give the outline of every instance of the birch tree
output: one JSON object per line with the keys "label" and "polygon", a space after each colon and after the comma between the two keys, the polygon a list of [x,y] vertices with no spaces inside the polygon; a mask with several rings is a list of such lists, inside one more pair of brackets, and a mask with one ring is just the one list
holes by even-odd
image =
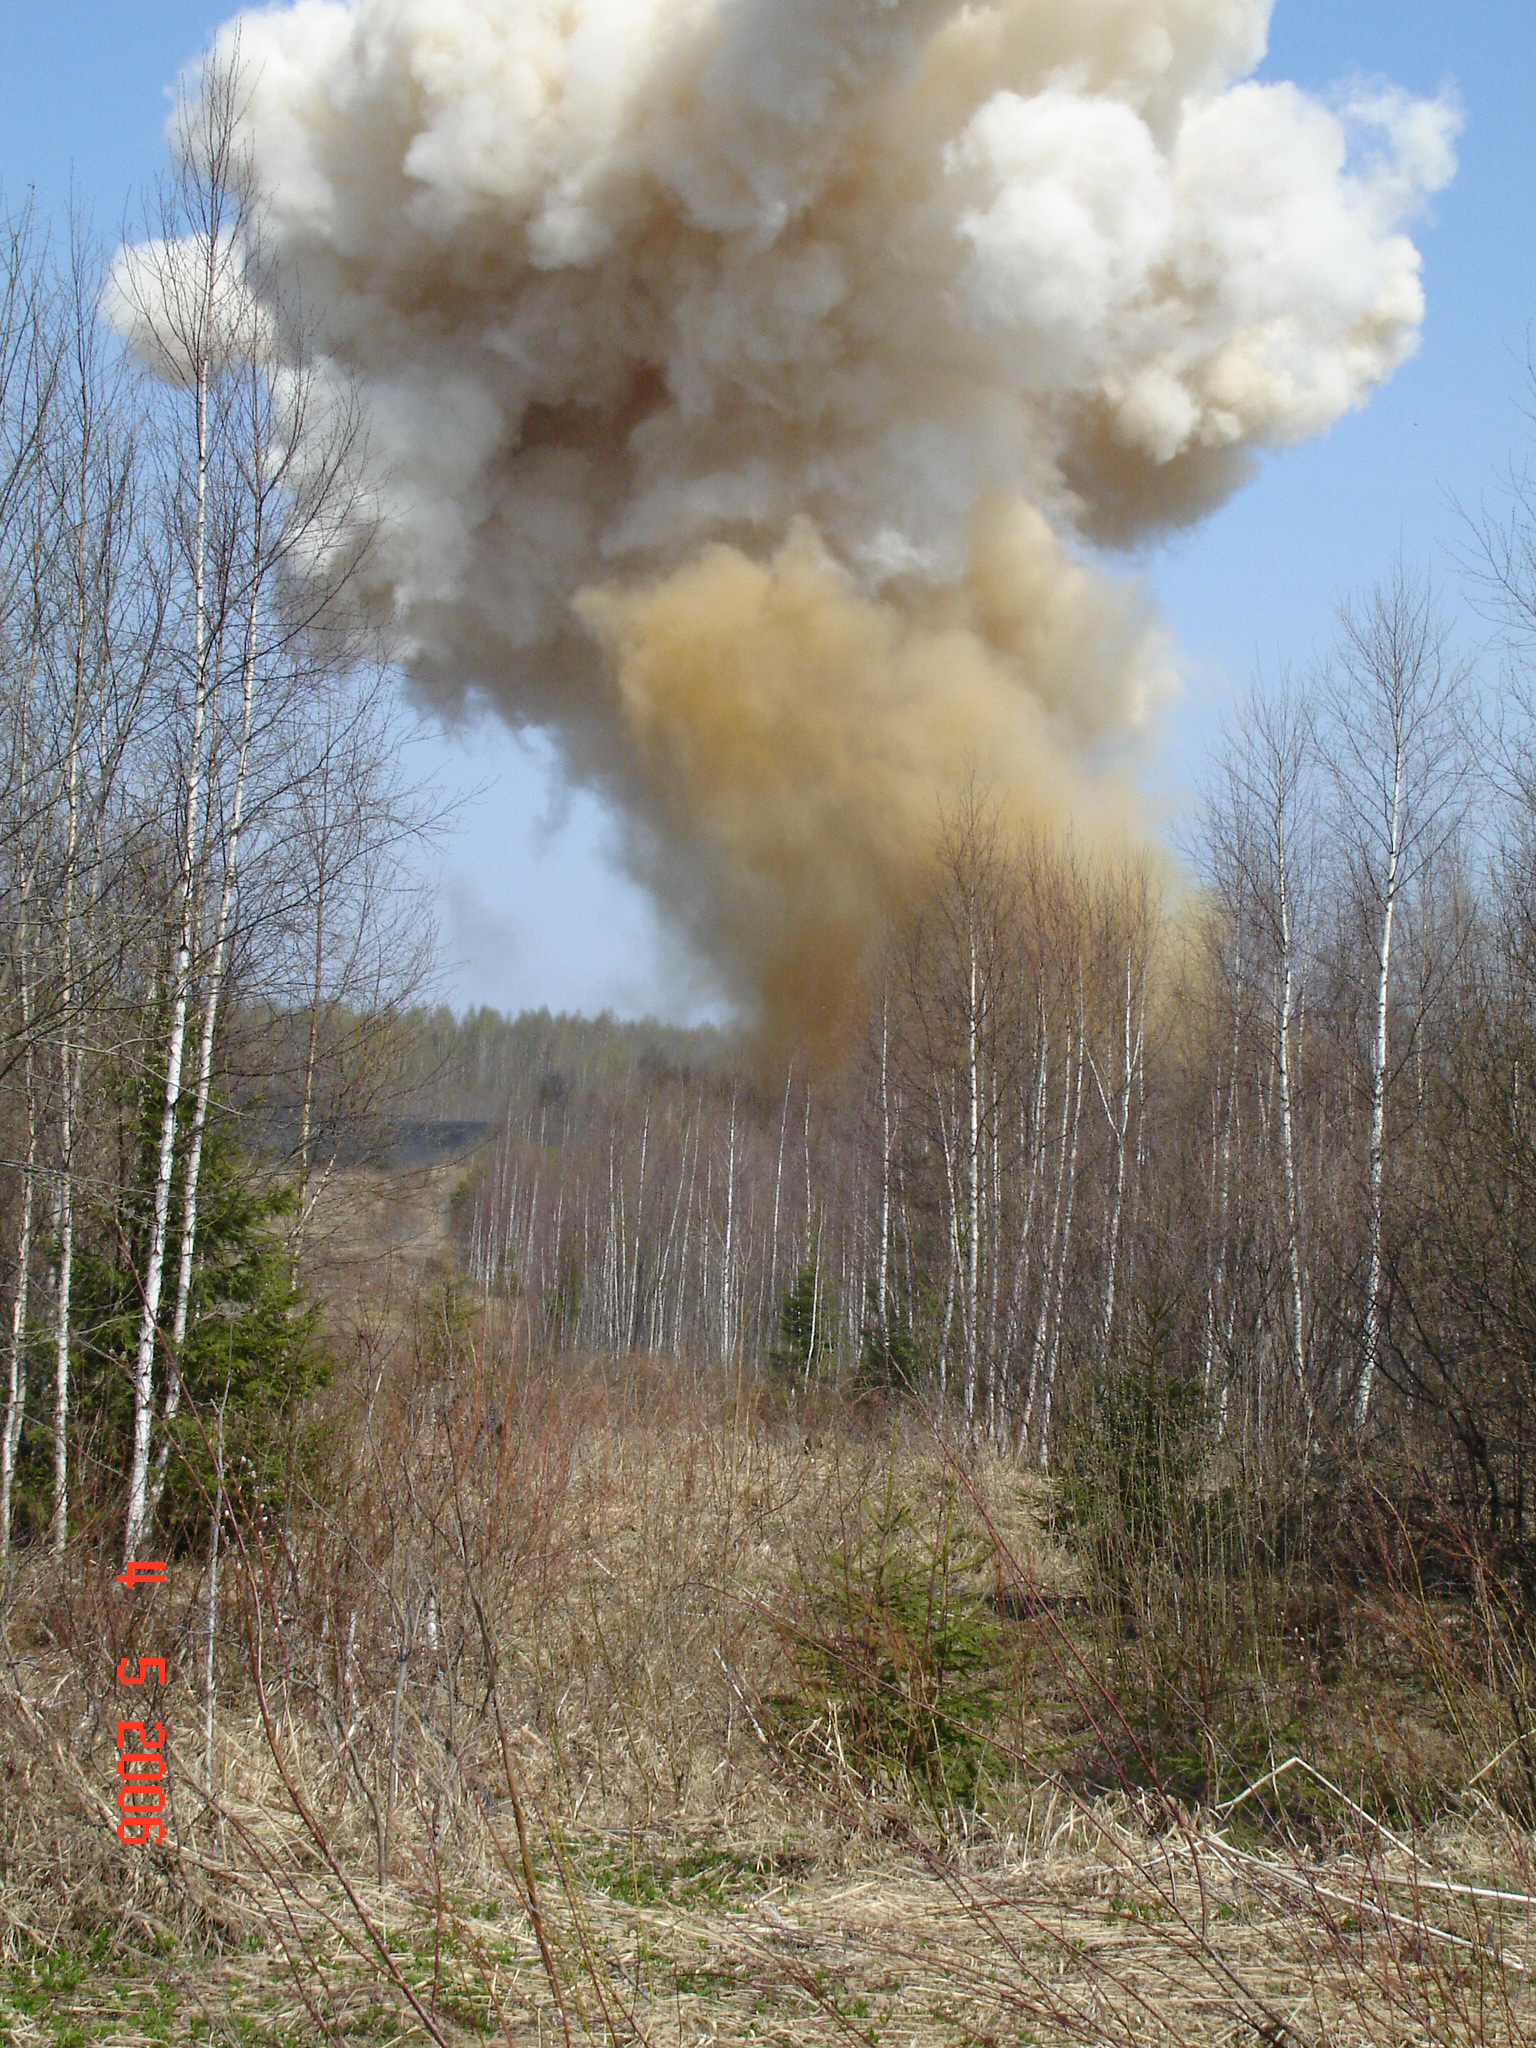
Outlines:
{"label": "birch tree", "polygon": [[[1298,1159],[1295,1068],[1297,995],[1307,972],[1319,868],[1316,707],[1287,677],[1273,691],[1255,683],[1220,759],[1207,808],[1207,863],[1222,893],[1239,960],[1252,951],[1254,972],[1264,974],[1271,988],[1269,1045],[1275,1069],[1275,1113],[1270,1122],[1278,1191],[1276,1223],[1285,1278],[1286,1314],[1284,1349],[1292,1379],[1310,1421],[1312,1411],[1303,1280],[1302,1209]],[[1229,1100],[1222,1150],[1222,1202],[1225,1207],[1233,1105]]]}
{"label": "birch tree", "polygon": [[[282,303],[264,257],[259,213],[241,137],[243,88],[238,63],[208,70],[180,112],[183,140],[150,237],[120,258],[114,273],[113,316],[165,393],[157,409],[166,456],[164,493],[181,621],[174,753],[179,762],[176,879],[160,1131],[133,1377],[134,1419],[125,1540],[130,1558],[143,1540],[164,1472],[165,1446],[151,1474],[157,1349],[169,1354],[164,1423],[175,1421],[195,1255],[198,1194],[218,1026],[244,878],[258,746],[268,812],[306,766],[281,739],[308,682],[320,671],[355,660],[345,593],[370,534],[362,488],[361,427],[345,390],[315,374],[300,312]],[[173,1250],[174,1291],[169,1333],[161,1330],[161,1299]],[[169,1206],[180,1151],[182,1204],[174,1245]],[[233,684],[239,701],[232,719],[219,701]],[[190,1094],[190,1114],[182,1146],[183,1099]]]}
{"label": "birch tree", "polygon": [[125,1536],[126,1557],[134,1559],[147,1531],[157,1352],[188,1022],[193,990],[194,948],[206,843],[200,835],[211,697],[217,688],[223,639],[209,624],[220,593],[210,574],[218,463],[229,372],[241,349],[253,353],[255,340],[242,270],[252,205],[237,150],[237,84],[227,77],[210,79],[207,95],[196,104],[184,99],[181,115],[196,135],[161,194],[152,236],[117,266],[115,318],[174,397],[164,405],[166,523],[174,545],[175,585],[182,615],[179,639],[179,815],[175,820],[177,874],[160,1126],[149,1237],[140,1283],[142,1302],[133,1374],[133,1428]]}
{"label": "birch tree", "polygon": [[908,943],[904,979],[923,1075],[918,1097],[931,1107],[937,1148],[944,1170],[944,1205],[951,1270],[945,1291],[958,1302],[964,1358],[962,1396],[967,1429],[976,1429],[984,1365],[990,1387],[993,1360],[983,1358],[983,1279],[985,1258],[996,1255],[996,1217],[988,1198],[987,1164],[995,1143],[998,1097],[993,1081],[1010,990],[1013,943],[1007,843],[998,813],[979,786],[972,782],[943,821],[933,889]]}
{"label": "birch tree", "polygon": [[41,645],[54,731],[62,751],[57,893],[53,914],[53,979],[57,990],[54,1327],[53,1542],[60,1553],[68,1540],[68,1453],[74,1260],[77,1224],[76,1167],[91,1020],[108,1004],[115,944],[100,926],[109,897],[118,922],[127,910],[115,873],[132,839],[118,802],[121,777],[141,730],[158,658],[162,617],[160,576],[148,545],[141,418],[122,359],[109,349],[97,314],[102,268],[96,252],[76,228],[60,287],[63,347],[54,429],[47,438],[44,491],[57,531]]}
{"label": "birch tree", "polygon": [[[23,844],[15,926],[16,969],[20,995],[20,1030],[23,1047],[25,1122],[25,1148],[21,1171],[20,1215],[8,1355],[7,1403],[0,1443],[0,1557],[10,1552],[13,1485],[26,1408],[27,1386],[27,1331],[34,1209],[38,1162],[38,1116],[36,1054],[32,1036],[35,945],[31,912],[33,854]],[[23,805],[27,799],[28,716],[31,689],[24,689],[17,710],[17,792]]]}
{"label": "birch tree", "polygon": [[1151,876],[1145,861],[1127,861],[1100,884],[1102,928],[1097,976],[1114,993],[1107,1058],[1101,1060],[1088,1053],[1089,1066],[1110,1142],[1109,1184],[1102,1257],[1103,1286],[1098,1335],[1100,1366],[1107,1369],[1114,1319],[1132,1108],[1144,1069],[1147,987],[1155,936]]}
{"label": "birch tree", "polygon": [[43,634],[42,599],[51,570],[56,531],[47,513],[42,482],[48,437],[53,431],[63,346],[57,294],[31,207],[5,223],[0,245],[0,681],[3,685],[6,741],[0,840],[6,863],[9,944],[3,960],[7,983],[3,1072],[22,1067],[24,1138],[8,1352],[7,1400],[0,1440],[0,1555],[8,1554],[11,1538],[13,1486],[26,1412],[28,1363],[27,1337],[39,1155],[39,870],[46,842],[51,747],[46,723],[40,736],[37,698]]}
{"label": "birch tree", "polygon": [[1394,940],[1405,903],[1458,829],[1466,790],[1462,692],[1464,674],[1451,655],[1447,630],[1428,579],[1399,563],[1367,600],[1342,609],[1338,645],[1324,680],[1326,758],[1335,793],[1334,829],[1351,899],[1362,930],[1364,964],[1369,977],[1367,1232],[1365,1295],[1353,1409],[1357,1434],[1366,1428],[1380,1362]]}

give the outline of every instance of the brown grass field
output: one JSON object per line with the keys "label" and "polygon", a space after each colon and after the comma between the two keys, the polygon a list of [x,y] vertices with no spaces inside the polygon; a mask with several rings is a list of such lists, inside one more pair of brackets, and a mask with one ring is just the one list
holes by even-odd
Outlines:
{"label": "brown grass field", "polygon": [[[402,1189],[365,1181],[336,1191],[326,1259],[346,1364],[324,1399],[324,1451],[287,1519],[240,1501],[226,1521],[208,1718],[206,1561],[195,1546],[174,1560],[164,1589],[122,1590],[106,1537],[13,1568],[4,1610],[0,2032],[17,2044],[370,2041],[846,2042],[940,2048],[1008,2042],[1271,2043],[1524,2042],[1536,2036],[1525,1734],[1466,1613],[1388,1576],[1341,1586],[1299,1618],[1294,1599],[1143,1600],[1133,1626],[1104,1607],[1043,1481],[951,1442],[932,1417],[878,1402],[811,1403],[713,1372],[554,1370],[533,1357],[513,1311],[455,1298],[440,1215],[453,1177],[439,1169]],[[150,1645],[167,1656],[168,1684],[144,1711],[165,1721],[170,1772],[165,1846],[130,1851],[115,1840],[116,1658]]]}

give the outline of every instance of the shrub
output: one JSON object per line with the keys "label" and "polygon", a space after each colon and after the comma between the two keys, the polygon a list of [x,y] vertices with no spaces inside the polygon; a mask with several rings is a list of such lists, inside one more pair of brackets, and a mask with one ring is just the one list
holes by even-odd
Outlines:
{"label": "shrub", "polygon": [[801,1270],[784,1296],[780,1312],[781,1343],[771,1355],[771,1362],[778,1371],[793,1375],[807,1386],[816,1368],[831,1356],[836,1318],[836,1305],[822,1272],[819,1256]]}
{"label": "shrub", "polygon": [[[259,1181],[221,1120],[209,1120],[199,1185],[197,1255],[179,1369],[185,1394],[173,1423],[158,1522],[171,1549],[202,1539],[214,1486],[211,1452],[217,1407],[225,1400],[226,1471],[248,1510],[277,1503],[319,1461],[323,1446],[316,1429],[302,1422],[303,1403],[330,1378],[332,1363],[321,1333],[321,1309],[298,1282],[284,1225],[294,1208],[292,1189]],[[128,1468],[132,1423],[131,1372],[141,1308],[138,1278],[147,1232],[148,1176],[143,1197],[117,1232],[88,1243],[77,1265],[74,1406],[87,1456],[79,1461],[81,1489],[100,1506]],[[23,1498],[26,1527],[46,1511],[45,1446],[35,1438]],[[163,1344],[154,1367],[162,1398],[171,1362]],[[173,1241],[162,1324],[168,1323],[175,1281]],[[179,1218],[182,1196],[173,1186],[172,1215]],[[166,1437],[157,1422],[156,1453]]]}
{"label": "shrub", "polygon": [[953,1475],[947,1477],[931,1538],[917,1531],[910,1506],[897,1500],[894,1454],[883,1501],[873,1516],[862,1499],[851,1513],[852,1528],[819,1558],[814,1575],[801,1583],[805,1619],[783,1631],[798,1681],[796,1692],[775,1702],[786,1735],[804,1754],[812,1745],[867,1783],[913,1794],[938,1816],[979,1803],[983,1774],[996,1755],[994,1735],[1007,1696],[1006,1634],[973,1577],[989,1553],[967,1550],[958,1524]]}

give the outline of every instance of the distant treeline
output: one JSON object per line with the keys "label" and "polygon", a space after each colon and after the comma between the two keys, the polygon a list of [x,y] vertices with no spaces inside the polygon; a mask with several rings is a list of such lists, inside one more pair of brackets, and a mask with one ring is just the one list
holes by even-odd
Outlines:
{"label": "distant treeline", "polygon": [[304,1077],[314,1069],[308,1093],[309,1151],[326,1168],[400,1165],[471,1152],[505,1131],[510,1120],[536,1110],[557,1130],[598,1103],[638,1096],[657,1083],[729,1072],[740,1048],[729,1034],[707,1027],[693,1030],[646,1021],[529,1012],[513,1018],[482,1006],[461,1016],[445,1005],[364,1012],[338,1000],[313,1017],[309,1009],[248,1004],[231,1016],[224,1044],[230,1106],[237,1110],[248,1150],[281,1166],[295,1155],[305,1114]]}
{"label": "distant treeline", "polygon": [[640,1084],[685,1081],[728,1072],[739,1048],[731,1034],[712,1027],[688,1028],[602,1015],[594,1019],[537,1009],[511,1018],[483,1006],[458,1017],[447,1007],[411,1010],[398,1019],[407,1114],[448,1119],[504,1120],[510,1104],[520,1113],[533,1104],[546,1111],[636,1090]]}

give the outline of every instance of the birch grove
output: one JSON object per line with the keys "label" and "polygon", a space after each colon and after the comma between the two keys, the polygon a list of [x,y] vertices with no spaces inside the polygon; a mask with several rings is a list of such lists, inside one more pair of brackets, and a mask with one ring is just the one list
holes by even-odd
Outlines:
{"label": "birch grove", "polygon": [[[425,952],[395,887],[436,814],[401,762],[397,681],[350,590],[371,541],[360,422],[344,388],[310,370],[301,309],[254,318],[253,273],[263,260],[259,220],[234,143],[240,81],[231,73],[181,110],[200,142],[153,205],[150,234],[130,272],[109,264],[78,225],[50,232],[27,214],[8,221],[0,256],[0,835],[7,915],[0,1066],[7,1122],[5,1396],[0,1442],[0,1551],[20,1527],[66,1549],[77,1502],[100,1503],[102,1459],[121,1441],[119,1524],[130,1560],[147,1542],[187,1439],[179,1418],[188,1375],[203,1372],[215,1327],[233,1336],[259,1287],[268,1354],[246,1371],[275,1400],[312,1324],[295,1263],[279,1288],[260,1219],[288,1199],[238,1130],[229,1034],[280,1062],[296,1000],[280,968],[302,939],[319,888],[300,820],[320,778],[347,822],[350,866],[369,877],[331,917],[349,936],[351,970],[327,947],[305,993],[312,1014],[364,991],[377,1021],[364,1040],[376,1048],[397,995],[417,985]],[[77,1444],[94,1445],[91,1477],[76,1472]],[[375,750],[392,766],[363,771]],[[216,1215],[204,1216],[211,1170]]]}
{"label": "birch grove", "polygon": [[[476,1289],[511,1301],[532,1349],[615,1356],[652,1351],[697,1376],[747,1364],[788,1400],[895,1392],[922,1401],[958,1433],[1054,1472],[1077,1457],[1123,1389],[1187,1385],[1221,1454],[1293,1471],[1430,1432],[1471,1490],[1503,1515],[1522,1494],[1536,1372],[1527,1368],[1523,1231],[1536,1228],[1536,1147],[1527,1148],[1536,817],[1524,730],[1505,720],[1496,779],[1472,780],[1473,705],[1424,587],[1402,572],[1343,617],[1337,654],[1313,676],[1258,683],[1232,714],[1182,865],[1132,846],[1020,833],[973,787],[944,819],[942,859],[886,935],[858,1018],[831,1066],[765,1070],[747,1045],[683,1036],[630,1040],[617,1027],[532,1019],[507,1028],[500,1132],[471,1176],[458,1214]],[[1475,1249],[1460,1234],[1493,1204],[1503,1220]],[[1485,1355],[1471,1327],[1503,1333]]]}

